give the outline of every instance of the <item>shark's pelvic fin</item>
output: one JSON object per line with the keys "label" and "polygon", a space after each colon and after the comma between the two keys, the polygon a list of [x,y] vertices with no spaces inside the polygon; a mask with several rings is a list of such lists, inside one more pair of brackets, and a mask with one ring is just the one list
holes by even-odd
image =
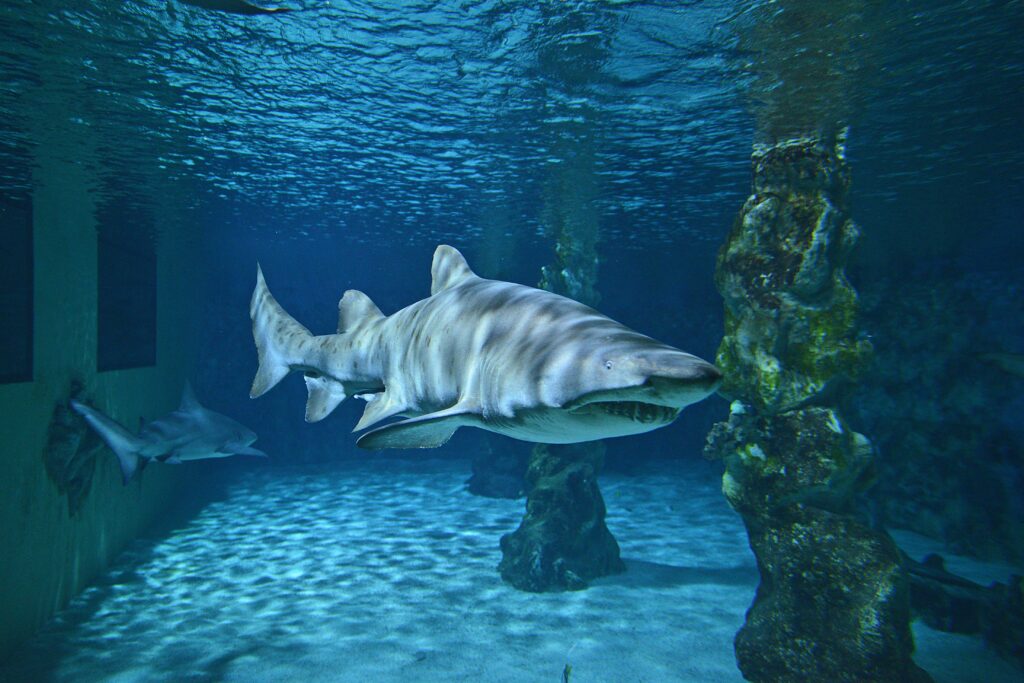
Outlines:
{"label": "shark's pelvic fin", "polygon": [[355,329],[370,322],[386,318],[381,311],[365,293],[357,290],[347,290],[338,304],[339,318],[337,332],[344,333]]}
{"label": "shark's pelvic fin", "polygon": [[347,397],[342,383],[323,375],[315,376],[311,374],[306,374],[305,381],[308,393],[305,416],[306,422],[316,422],[321,420],[329,414]]}
{"label": "shark's pelvic fin", "polygon": [[140,467],[140,459],[138,452],[142,446],[142,441],[118,423],[100,412],[73,399],[70,402],[73,409],[84,417],[89,424],[112,450],[118,458],[124,484],[128,483]]}
{"label": "shark's pelvic fin", "polygon": [[436,448],[447,442],[459,427],[479,422],[480,418],[477,412],[462,405],[457,405],[450,408],[383,426],[366,433],[357,440],[357,446],[371,450],[394,448],[408,449],[417,448]]}
{"label": "shark's pelvic fin", "polygon": [[253,332],[258,352],[259,366],[250,393],[252,399],[260,396],[278,383],[293,369],[302,365],[301,361],[304,355],[304,345],[313,338],[310,331],[285,312],[272,295],[267,287],[262,271],[258,265],[257,282],[250,304],[250,315],[253,321]]}
{"label": "shark's pelvic fin", "polygon": [[435,251],[433,258],[431,270],[432,277],[431,296],[469,280],[477,277],[470,268],[466,260],[459,251],[448,245],[439,245]]}
{"label": "shark's pelvic fin", "polygon": [[397,400],[386,391],[377,396],[367,404],[362,416],[353,431],[359,431],[368,427],[380,421],[401,413],[409,407],[403,401]]}

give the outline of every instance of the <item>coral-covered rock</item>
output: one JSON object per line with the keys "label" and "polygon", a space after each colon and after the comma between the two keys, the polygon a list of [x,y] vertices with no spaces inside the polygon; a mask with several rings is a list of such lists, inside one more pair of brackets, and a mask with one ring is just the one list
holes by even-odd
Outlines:
{"label": "coral-covered rock", "polygon": [[503,579],[520,590],[539,592],[584,589],[594,578],[622,572],[626,569],[619,555],[619,547],[604,523],[605,507],[595,478],[603,457],[604,448],[589,443],[559,446],[538,444],[534,449],[527,473],[528,493],[526,514],[518,530],[501,538],[502,559],[499,570]]}
{"label": "coral-covered rock", "polygon": [[729,422],[716,425],[708,440],[705,455],[726,461],[723,490],[731,505],[742,515],[761,576],[758,592],[735,642],[738,665],[746,678],[753,681],[925,681],[930,679],[914,665],[910,657],[913,647],[909,626],[909,590],[899,551],[888,535],[872,529],[850,514],[856,494],[871,482],[871,444],[861,435],[851,431],[832,409],[814,408],[763,417],[736,407]]}
{"label": "coral-covered rock", "polygon": [[723,493],[742,516],[761,576],[756,598],[734,643],[738,665],[747,680],[775,683],[805,681],[929,681],[929,676],[913,664],[908,586],[899,551],[889,536],[862,523],[853,512],[856,497],[873,479],[873,451],[868,439],[850,429],[834,408],[837,390],[862,371],[873,349],[858,328],[858,300],[843,271],[858,232],[845,211],[848,176],[841,143],[830,146],[817,139],[800,139],[757,148],[753,156],[754,188],[717,260],[716,283],[726,303],[725,334],[716,359],[726,378],[721,392],[734,400],[729,422],[716,424],[708,438],[705,455],[724,461]]}
{"label": "coral-covered rock", "polygon": [[840,147],[830,149],[817,140],[805,139],[756,148],[753,158],[755,172],[754,193],[748,198],[718,258],[715,281],[726,303],[725,335],[715,360],[726,376],[721,391],[726,396],[752,402],[759,411],[782,412],[821,397],[839,382],[857,376],[870,355],[871,345],[859,332],[856,319],[857,299],[842,270],[859,233],[845,211],[847,174]]}

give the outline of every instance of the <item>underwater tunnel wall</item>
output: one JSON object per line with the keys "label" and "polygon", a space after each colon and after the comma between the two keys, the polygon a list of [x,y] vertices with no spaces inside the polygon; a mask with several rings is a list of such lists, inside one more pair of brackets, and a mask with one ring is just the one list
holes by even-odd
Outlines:
{"label": "underwater tunnel wall", "polygon": [[[0,385],[0,432],[3,436],[0,458],[0,525],[0,659],[33,633],[102,571],[126,545],[170,505],[183,480],[181,468],[153,466],[139,478],[123,487],[116,459],[105,446],[86,453],[89,462],[74,464],[80,480],[74,498],[53,473],[52,427],[62,414],[65,424],[75,424],[65,408],[73,386],[80,386],[81,397],[134,431],[140,418],[151,419],[176,408],[194,356],[192,309],[194,278],[175,277],[193,262],[194,246],[182,226],[169,224],[181,213],[171,210],[171,195],[158,196],[156,202],[165,204],[150,213],[147,227],[131,222],[130,228],[147,228],[161,237],[152,240],[153,289],[145,295],[156,305],[155,320],[148,323],[156,349],[146,365],[101,372],[98,368],[101,284],[100,231],[103,212],[88,165],[39,156],[30,175],[32,188],[22,200],[30,201],[32,266],[27,277],[33,311],[30,330],[20,330],[32,339],[28,372],[9,376]],[[3,335],[19,333],[7,320]],[[126,287],[113,295],[133,296]],[[86,443],[83,428],[76,443]],[[130,314],[122,322],[132,325]]]}

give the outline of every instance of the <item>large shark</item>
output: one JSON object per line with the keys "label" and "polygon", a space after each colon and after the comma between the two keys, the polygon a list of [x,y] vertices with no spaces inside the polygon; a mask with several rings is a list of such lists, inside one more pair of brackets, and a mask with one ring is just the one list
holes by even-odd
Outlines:
{"label": "large shark", "polygon": [[363,433],[356,444],[367,449],[436,447],[445,443],[460,426],[473,426],[530,442],[571,443],[646,432],[674,422],[682,408],[711,394],[722,380],[720,371],[704,360],[640,334],[576,301],[527,286],[477,277],[457,249],[442,244],[433,257],[431,296],[386,317],[365,294],[351,289],[340,299],[338,333],[316,336],[286,313],[270,293],[260,267],[249,310],[260,363],[250,395],[260,397],[292,371],[303,371],[308,392],[306,421],[320,421],[349,395],[369,400],[355,432],[397,415],[407,418]]}
{"label": "large shark", "polygon": [[241,424],[223,415],[205,408],[197,400],[190,386],[186,384],[180,406],[176,411],[142,426],[138,434],[133,434],[114,420],[95,409],[72,399],[71,407],[82,416],[117,456],[125,485],[129,482],[141,465],[151,460],[178,465],[185,461],[227,457],[235,454],[266,457],[265,453],[250,446],[257,438],[256,434]]}

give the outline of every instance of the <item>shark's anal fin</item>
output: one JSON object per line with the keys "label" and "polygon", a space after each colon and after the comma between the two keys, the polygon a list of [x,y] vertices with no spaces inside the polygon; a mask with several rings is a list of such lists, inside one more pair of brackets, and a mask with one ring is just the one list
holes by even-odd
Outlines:
{"label": "shark's anal fin", "polygon": [[305,382],[308,393],[305,415],[306,422],[316,422],[321,420],[333,411],[346,397],[345,389],[342,383],[332,378],[322,375],[317,376],[310,374],[305,374]]}
{"label": "shark's anal fin", "polygon": [[394,448],[405,449],[438,447],[447,442],[459,427],[478,423],[480,419],[478,413],[461,405],[457,405],[450,408],[383,426],[366,433],[357,440],[357,446],[371,450]]}

